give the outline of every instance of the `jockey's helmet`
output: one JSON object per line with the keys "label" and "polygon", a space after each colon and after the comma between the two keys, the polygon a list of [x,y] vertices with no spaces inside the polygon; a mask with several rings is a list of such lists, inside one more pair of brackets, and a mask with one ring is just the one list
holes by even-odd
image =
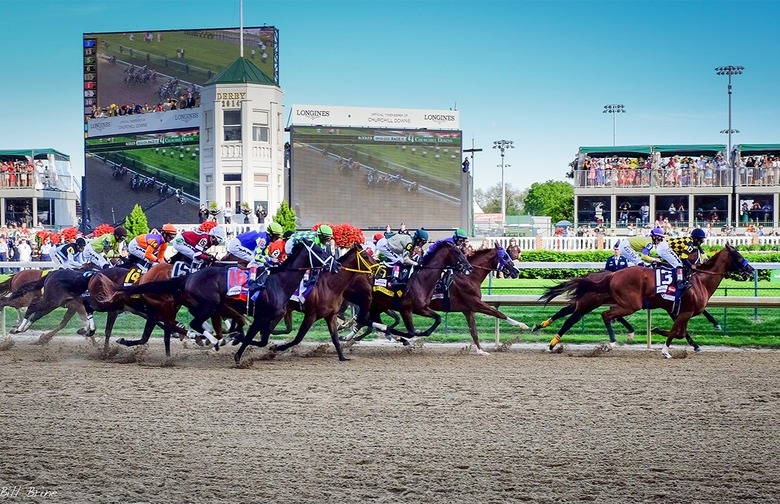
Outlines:
{"label": "jockey's helmet", "polygon": [[333,232],[332,228],[328,225],[326,224],[322,224],[318,229],[318,233],[323,239],[323,241],[329,241],[333,236]]}
{"label": "jockey's helmet", "polygon": [[172,234],[177,234],[177,229],[172,224],[168,223],[162,227],[162,231],[163,233]]}
{"label": "jockey's helmet", "polygon": [[275,222],[271,222],[268,226],[267,231],[269,235],[274,235],[278,237],[281,237],[284,231],[280,223],[273,221]]}
{"label": "jockey's helmet", "polygon": [[120,225],[115,228],[113,232],[114,235],[117,240],[123,240],[127,237],[128,233],[126,229],[122,226]]}
{"label": "jockey's helmet", "polygon": [[375,244],[385,236],[381,233],[376,233],[373,237],[373,241]]}
{"label": "jockey's helmet", "polygon": [[428,232],[423,228],[419,228],[421,229],[416,230],[413,237],[413,241],[415,242],[420,241],[424,243],[428,241],[429,237]]}
{"label": "jockey's helmet", "polygon": [[663,229],[659,227],[656,227],[651,230],[650,235],[651,237],[656,238],[664,238],[665,236]]}
{"label": "jockey's helmet", "polygon": [[453,237],[456,241],[460,240],[464,240],[468,238],[468,236],[466,232],[461,228],[457,228],[454,233]]}
{"label": "jockey's helmet", "polygon": [[225,229],[219,226],[215,226],[208,232],[209,236],[215,238],[218,244],[223,244],[226,240],[226,234]]}
{"label": "jockey's helmet", "polygon": [[86,246],[87,242],[86,241],[83,237],[80,237],[76,239],[75,244],[78,248],[82,249]]}
{"label": "jockey's helmet", "polygon": [[696,245],[700,245],[706,237],[706,233],[700,228],[696,228],[691,231],[691,238],[694,242]]}

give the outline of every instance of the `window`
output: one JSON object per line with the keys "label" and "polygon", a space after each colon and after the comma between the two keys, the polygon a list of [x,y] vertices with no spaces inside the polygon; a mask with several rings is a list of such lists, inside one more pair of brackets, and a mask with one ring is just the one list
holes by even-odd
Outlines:
{"label": "window", "polygon": [[242,136],[241,119],[241,110],[227,110],[223,112],[224,141],[240,141]]}
{"label": "window", "polygon": [[269,127],[257,124],[253,124],[252,135],[252,140],[256,142],[268,142],[269,136]]}
{"label": "window", "polygon": [[226,173],[227,174],[223,174],[223,181],[226,182],[240,182],[243,176],[239,173],[232,174]]}

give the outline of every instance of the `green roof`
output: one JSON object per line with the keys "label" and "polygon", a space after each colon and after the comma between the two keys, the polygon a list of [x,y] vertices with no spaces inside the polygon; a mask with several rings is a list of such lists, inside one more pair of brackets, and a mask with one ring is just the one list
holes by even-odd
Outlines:
{"label": "green roof", "polygon": [[653,152],[660,152],[664,157],[668,157],[676,155],[686,156],[714,155],[722,152],[726,152],[727,148],[726,145],[718,144],[703,144],[701,145],[657,145],[653,146]]}
{"label": "green roof", "polygon": [[740,153],[759,153],[776,152],[780,151],[780,144],[741,144],[736,147]]}
{"label": "green roof", "polygon": [[50,154],[54,155],[66,161],[70,160],[68,155],[62,153],[56,150],[48,148],[43,148],[39,149],[16,149],[0,150],[0,157],[15,157],[17,158],[30,156],[34,154],[36,159],[41,159]]}
{"label": "green roof", "polygon": [[611,146],[607,147],[580,147],[579,152],[596,158],[617,156],[622,157],[645,156],[649,156],[651,152],[651,146]]}
{"label": "green roof", "polygon": [[224,84],[247,83],[256,84],[277,86],[277,83],[272,79],[268,77],[256,66],[250,61],[245,58],[240,57],[230,65],[220,72],[206,83],[206,85],[217,84]]}

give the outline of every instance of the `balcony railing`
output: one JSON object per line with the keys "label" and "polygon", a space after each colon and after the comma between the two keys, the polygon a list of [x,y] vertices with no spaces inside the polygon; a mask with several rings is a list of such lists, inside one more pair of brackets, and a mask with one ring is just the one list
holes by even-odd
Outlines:
{"label": "balcony railing", "polygon": [[[588,170],[575,170],[574,175],[574,186],[580,188],[654,188],[703,187],[732,187],[732,169],[726,168],[707,168],[703,169],[695,168],[669,170],[661,168],[657,169],[611,169],[592,172]],[[779,169],[775,168],[766,170],[759,175],[757,168],[749,177],[747,171],[741,175],[738,181],[741,185],[777,185]]]}

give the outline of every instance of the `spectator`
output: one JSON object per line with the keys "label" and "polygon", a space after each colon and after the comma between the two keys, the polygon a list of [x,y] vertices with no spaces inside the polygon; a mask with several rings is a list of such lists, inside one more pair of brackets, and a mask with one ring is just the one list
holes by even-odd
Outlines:
{"label": "spectator", "polygon": [[515,238],[510,238],[509,244],[507,248],[507,252],[515,264],[516,268],[518,266],[520,259],[521,261],[522,252],[519,246],[518,246]]}
{"label": "spectator", "polygon": [[19,262],[32,262],[32,249],[27,239],[23,238],[20,242],[18,248]]}
{"label": "spectator", "polygon": [[43,262],[47,262],[52,260],[51,253],[53,246],[51,242],[50,238],[47,237],[41,246],[40,251],[40,260]]}
{"label": "spectator", "polygon": [[258,223],[262,223],[264,222],[267,215],[267,211],[265,209],[263,205],[258,205],[255,211],[256,218]]}
{"label": "spectator", "polygon": [[208,220],[209,212],[205,204],[205,203],[200,205],[199,214],[198,213],[199,223],[203,223],[204,221]]}
{"label": "spectator", "polygon": [[227,202],[223,213],[224,221],[225,224],[231,224],[232,216],[234,215],[232,207],[230,202]]}
{"label": "spectator", "polygon": [[[0,234],[0,262],[4,262],[9,260],[8,257],[8,245],[6,239],[5,234]],[[4,267],[0,267],[0,274],[5,274],[9,271]]]}

